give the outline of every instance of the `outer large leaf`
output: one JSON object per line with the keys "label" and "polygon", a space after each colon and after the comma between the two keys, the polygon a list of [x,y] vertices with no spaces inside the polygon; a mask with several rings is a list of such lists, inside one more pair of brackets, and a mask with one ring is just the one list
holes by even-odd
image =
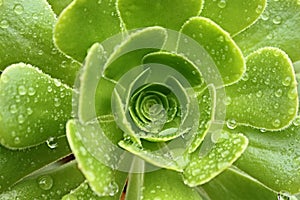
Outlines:
{"label": "outer large leaf", "polygon": [[235,37],[234,39],[242,50],[245,55],[247,55],[258,49],[262,47],[270,46],[278,47],[286,51],[293,61],[296,61],[300,59],[300,35],[295,33],[300,32],[300,5],[298,0],[268,0],[268,4],[266,9],[259,20],[255,24],[245,31]]}
{"label": "outer large leaf", "polygon": [[118,0],[117,3],[119,9],[120,15],[125,25],[128,30],[133,29],[151,26],[162,26],[169,29],[175,30],[179,30],[183,23],[191,17],[199,15],[203,5],[202,0],[191,0],[187,1],[177,0],[154,0],[150,1],[144,0]]}
{"label": "outer large leaf", "polygon": [[59,199],[67,193],[72,189],[77,187],[82,181],[83,183],[84,178],[81,173],[78,169],[75,162],[74,162],[52,169],[48,171],[44,171],[29,177],[20,182],[9,190],[6,191],[0,194],[0,200],[24,199],[28,199],[47,200]]}
{"label": "outer large leaf", "polygon": [[240,32],[255,22],[264,10],[266,5],[266,0],[219,0],[217,1],[209,0],[205,1],[203,10],[201,16],[207,17],[211,19],[218,24],[232,35],[234,35]]}
{"label": "outer large leaf", "polygon": [[23,150],[10,150],[0,146],[0,193],[13,185],[25,177],[37,170],[71,153],[71,150],[69,149],[67,141],[65,137],[64,137],[54,140],[47,144],[42,144],[38,146]]}
{"label": "outer large leaf", "polygon": [[245,150],[248,144],[248,139],[241,134],[230,134],[226,132],[221,132],[219,137],[216,141],[211,150],[205,155],[199,155],[198,151],[194,152],[191,156],[191,160],[188,165],[185,169],[183,173],[184,177],[184,180],[186,184],[192,187],[200,185],[206,183],[215,177],[229,167],[238,159]]}
{"label": "outer large leaf", "polygon": [[277,193],[269,189],[248,175],[234,168],[230,168],[224,172],[208,183],[202,186],[201,187],[200,192],[205,194],[207,200],[220,199],[221,196],[223,200],[251,200],[256,199],[273,200],[277,200]]}
{"label": "outer large leaf", "polygon": [[[107,138],[105,139],[104,134],[101,134],[97,128],[98,123],[90,124],[80,124],[79,121],[72,120],[68,122],[67,127],[67,134],[69,143],[76,158],[78,162],[79,167],[87,179],[92,189],[100,196],[112,196],[117,194],[124,186],[126,178],[126,174],[115,170],[120,159],[120,155],[115,151],[114,152],[113,147],[109,146]],[[97,140],[99,142],[92,143]]]}
{"label": "outer large leaf", "polygon": [[52,40],[53,27],[56,20],[54,14],[46,0],[31,1],[23,0],[16,0],[12,1],[3,1],[0,7],[0,16],[1,20],[0,27],[0,69],[3,69],[7,66],[19,62],[26,62],[38,67],[55,78],[60,78],[65,83],[72,85],[74,81],[79,65],[75,62],[61,54],[55,47]]}
{"label": "outer large leaf", "polygon": [[[178,53],[183,53],[187,58],[195,63],[199,67],[202,74],[207,76],[207,74],[212,76],[208,78],[214,79],[218,74],[220,74],[225,84],[230,84],[239,80],[245,70],[245,65],[242,53],[241,52],[238,47],[228,34],[216,24],[208,18],[199,17],[195,17],[187,21],[182,28],[181,32],[195,40],[200,46],[206,50],[213,60],[218,70],[209,68],[211,66],[201,66],[201,62],[204,62],[200,56],[195,58],[192,56],[199,52],[195,52],[194,53],[195,49],[189,49],[193,46],[187,38],[181,37],[179,42],[178,49]],[[205,81],[210,81],[205,76]],[[222,82],[217,84],[222,85]],[[202,68],[206,68],[208,69],[200,69]]]}
{"label": "outer large leaf", "polygon": [[300,137],[299,116],[293,123],[297,125],[293,125],[287,129],[276,133],[257,130],[247,127],[239,127],[233,130],[236,132],[243,132],[250,140],[249,146],[245,152],[236,164],[241,169],[250,175],[274,190],[281,191],[285,191],[294,194],[300,192]]}
{"label": "outer large leaf", "polygon": [[71,97],[72,91],[67,85],[63,84],[58,80],[52,78],[36,68],[22,63],[19,63],[11,66],[5,69],[1,76],[0,83],[0,127],[1,125],[0,134],[1,144],[12,148],[21,148],[35,145],[45,141],[52,137],[57,137],[63,135],[65,132],[65,124],[67,119],[71,117]]}
{"label": "outer large leaf", "polygon": [[60,49],[65,53],[82,62],[87,53],[87,49],[95,42],[101,42],[110,37],[122,31],[115,4],[115,1],[109,0],[74,0],[61,14],[55,27],[54,36],[55,42]]}
{"label": "outer large leaf", "polygon": [[248,56],[247,61],[247,70],[242,80],[235,84],[226,88],[226,98],[231,100],[230,101],[227,106],[227,118],[229,121],[233,121],[260,128],[275,130],[281,129],[289,125],[295,116],[298,108],[298,95],[295,77],[292,64],[287,55],[282,51],[276,48],[263,48]]}

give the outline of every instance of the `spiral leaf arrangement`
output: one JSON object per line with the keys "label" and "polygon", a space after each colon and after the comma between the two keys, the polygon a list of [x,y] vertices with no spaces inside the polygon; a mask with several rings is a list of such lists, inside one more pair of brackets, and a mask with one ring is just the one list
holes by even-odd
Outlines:
{"label": "spiral leaf arrangement", "polygon": [[298,0],[257,0],[253,1],[229,0],[208,1],[198,0],[181,1],[111,0],[18,1],[0,0],[0,11],[1,15],[0,30],[1,37],[0,66],[3,71],[0,80],[0,199],[127,199],[163,200],[174,199],[182,200],[219,199],[257,199],[296,198],[300,190],[299,128],[297,80],[300,56],[299,52],[300,38],[296,34],[300,26],[299,4]]}

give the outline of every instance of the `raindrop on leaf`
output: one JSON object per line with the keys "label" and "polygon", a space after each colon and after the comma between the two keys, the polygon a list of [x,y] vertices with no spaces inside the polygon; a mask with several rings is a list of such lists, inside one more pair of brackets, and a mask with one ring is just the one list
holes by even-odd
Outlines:
{"label": "raindrop on leaf", "polygon": [[235,129],[237,126],[237,122],[233,119],[229,120],[226,122],[227,127],[230,129]]}
{"label": "raindrop on leaf", "polygon": [[8,28],[9,26],[9,22],[6,20],[2,20],[0,23],[0,27],[4,29]]}
{"label": "raindrop on leaf", "polygon": [[221,8],[225,8],[226,6],[226,0],[220,0],[218,3],[218,7]]}
{"label": "raindrop on leaf", "polygon": [[24,9],[22,5],[20,4],[16,4],[13,9],[16,14],[18,14],[18,15],[23,13]]}
{"label": "raindrop on leaf", "polygon": [[51,137],[47,139],[49,140],[46,141],[48,147],[52,149],[53,149],[57,148],[58,144],[55,137]]}
{"label": "raindrop on leaf", "polygon": [[38,180],[38,184],[41,189],[46,190],[50,190],[52,188],[53,184],[53,180],[51,176],[49,175],[43,175],[45,176],[41,176]]}

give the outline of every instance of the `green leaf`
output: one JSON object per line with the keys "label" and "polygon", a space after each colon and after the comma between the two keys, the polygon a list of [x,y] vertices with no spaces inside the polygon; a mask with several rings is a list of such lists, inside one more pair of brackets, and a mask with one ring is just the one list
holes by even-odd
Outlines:
{"label": "green leaf", "polygon": [[200,145],[203,141],[210,127],[211,123],[214,119],[214,115],[216,102],[216,92],[215,88],[211,85],[208,85],[208,87],[204,89],[204,90],[197,94],[197,97],[199,105],[199,111],[200,115],[199,122],[199,126],[196,132],[192,137],[190,144],[186,145],[188,146],[188,152],[191,153],[195,151]]}
{"label": "green leaf", "polygon": [[72,93],[72,89],[58,80],[52,78],[36,68],[22,63],[11,65],[11,66],[5,69],[1,76],[0,83],[0,126],[2,127],[0,130],[0,141],[2,145],[12,148],[22,148],[36,145],[43,142],[52,137],[57,137],[65,134],[65,124],[70,117],[72,108],[71,103]]}
{"label": "green leaf", "polygon": [[[204,75],[205,73],[209,74],[212,78],[220,74],[223,81],[226,85],[233,83],[240,79],[242,75],[245,70],[245,65],[242,53],[241,52],[238,47],[228,34],[215,23],[208,18],[198,17],[193,17],[182,26],[181,32],[195,40],[198,44],[200,46],[205,49],[216,65],[217,69],[210,69],[209,66],[201,66],[203,61],[201,57],[197,57],[193,58],[192,56],[196,54],[195,49],[191,49],[194,44],[184,36],[180,37],[178,48],[178,53],[183,53],[186,57],[197,65],[200,69],[200,72]],[[206,77],[204,81],[208,81]],[[217,84],[222,85],[221,82]],[[208,68],[206,69],[201,69],[201,68]]]}
{"label": "green leaf", "polygon": [[267,0],[254,0],[250,1],[238,0],[219,0],[217,1],[205,1],[203,10],[201,16],[209,18],[221,26],[221,27],[232,35],[234,35],[242,31],[253,24],[258,18],[265,9]]}
{"label": "green leaf", "polygon": [[199,15],[201,11],[203,2],[202,0],[192,0],[188,1],[174,0],[156,0],[152,1],[142,0],[118,0],[117,5],[122,19],[125,25],[126,29],[130,30],[133,29],[151,26],[161,26],[170,29],[175,30],[179,30],[183,23],[191,17]]}
{"label": "green leaf", "polygon": [[270,130],[278,130],[287,127],[295,117],[298,107],[298,99],[297,84],[294,73],[292,63],[286,54],[281,50],[276,48],[266,47],[253,53],[247,57],[247,70],[242,79],[242,80],[235,84],[227,87],[226,90],[227,99],[230,99],[226,109],[226,118],[231,121],[259,128],[264,128]]}
{"label": "green leaf", "polygon": [[52,9],[56,14],[57,15],[59,15],[63,10],[65,8],[74,0],[47,0],[49,4],[50,4]]}
{"label": "green leaf", "polygon": [[55,15],[46,0],[33,1],[21,0],[16,0],[14,1],[5,1],[0,7],[1,18],[0,27],[0,42],[1,46],[0,51],[0,69],[2,70],[9,65],[20,62],[26,62],[38,67],[46,73],[53,77],[61,79],[62,82],[72,85],[76,76],[76,73],[79,67],[78,63],[66,57],[55,48],[52,38],[53,27],[56,21]]}
{"label": "green leaf", "polygon": [[156,199],[171,200],[175,199],[178,200],[186,200],[187,198],[190,200],[202,200],[201,196],[200,196],[195,188],[191,188],[184,184],[182,180],[182,177],[177,172],[171,171],[165,169],[161,169],[151,172],[145,173],[144,176],[143,192],[142,192],[144,200],[152,200]]}
{"label": "green leaf", "polygon": [[87,49],[92,46],[93,43],[97,42],[101,42],[110,37],[121,32],[120,19],[119,19],[115,4],[115,1],[109,0],[74,0],[61,14],[58,19],[58,21],[55,26],[54,35],[54,39],[56,44],[60,50],[76,59],[82,62],[87,53]]}
{"label": "green leaf", "polygon": [[117,195],[113,196],[105,196],[101,197],[96,194],[90,187],[87,182],[88,181],[85,181],[78,187],[74,190],[73,190],[68,194],[63,197],[62,200],[99,200],[120,200],[120,199]]}
{"label": "green leaf", "polygon": [[69,149],[67,141],[65,137],[62,137],[57,139],[49,141],[48,143],[42,144],[35,147],[30,148],[23,150],[10,150],[0,145],[0,192],[5,190],[12,186],[25,177],[37,170],[47,165],[52,162],[54,162],[66,156],[71,153],[71,150]]}
{"label": "green leaf", "polygon": [[[206,183],[211,180],[222,172],[227,168],[231,166],[233,162],[234,162],[239,158],[246,148],[248,144],[248,139],[241,134],[229,134],[228,132],[222,131],[223,132],[213,133],[218,135],[217,139],[214,141],[215,143],[210,151],[206,155],[199,155],[199,150],[195,152],[191,155],[191,160],[187,166],[184,170],[183,174],[184,178],[184,182],[191,187],[197,186]],[[201,154],[201,148],[200,153]]]}
{"label": "green leaf", "polygon": [[248,175],[235,168],[229,168],[221,174],[211,181],[201,186],[200,190],[207,198],[205,199],[218,200],[221,196],[223,200],[251,200],[256,199],[273,200],[277,199],[277,193],[266,187],[259,182]]}
{"label": "green leaf", "polygon": [[158,63],[172,68],[176,70],[185,77],[192,87],[200,87],[203,83],[205,81],[203,81],[201,73],[199,72],[197,67],[183,56],[174,53],[164,52],[153,52],[155,53],[150,53],[146,55],[143,59],[143,63],[147,64],[148,63]]}
{"label": "green leaf", "polygon": [[[98,126],[98,122],[91,123],[87,124],[82,124],[78,121],[74,120],[70,120],[67,125],[67,135],[70,146],[75,156],[79,166],[93,191],[100,196],[113,196],[117,194],[124,187],[126,176],[126,174],[115,170],[120,159],[120,155],[117,150],[113,145],[106,137]],[[121,181],[115,181],[117,180],[123,180]]]}
{"label": "green leaf", "polygon": [[0,194],[0,200],[23,199],[35,199],[39,200],[54,199],[59,199],[66,194],[72,189],[78,186],[82,181],[83,183],[84,178],[81,173],[76,166],[76,164],[73,160],[73,162],[51,169],[46,169],[25,179],[18,183],[10,189]]}
{"label": "green leaf", "polygon": [[241,132],[249,138],[250,143],[247,149],[239,160],[234,164],[238,167],[267,186],[277,191],[285,191],[294,194],[300,192],[300,133],[299,135],[300,127],[300,119],[298,116],[294,121],[292,126],[282,131],[276,132],[267,132],[263,129],[261,130],[257,130],[250,127],[238,127],[232,131],[237,132]]}
{"label": "green leaf", "polygon": [[295,0],[288,0],[290,1],[282,0],[269,0],[267,7],[258,21],[251,27],[235,37],[234,39],[242,50],[245,55],[247,55],[258,49],[262,47],[269,46],[279,47],[285,51],[290,57],[294,61],[300,60],[300,53],[299,55],[300,47],[300,35],[296,33],[300,32],[300,6],[299,1]]}

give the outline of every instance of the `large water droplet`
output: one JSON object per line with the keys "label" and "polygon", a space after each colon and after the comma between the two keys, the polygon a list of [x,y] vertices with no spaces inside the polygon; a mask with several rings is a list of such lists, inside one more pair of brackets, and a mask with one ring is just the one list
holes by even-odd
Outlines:
{"label": "large water droplet", "polygon": [[12,104],[9,109],[11,114],[13,114],[17,112],[17,106],[14,104]]}
{"label": "large water droplet", "polygon": [[119,190],[119,187],[117,183],[115,182],[111,182],[109,185],[110,192],[109,193],[110,196],[114,196]]}
{"label": "large water droplet", "polygon": [[225,8],[226,6],[226,0],[220,0],[218,3],[218,7],[221,8]]}
{"label": "large water droplet", "polygon": [[264,11],[261,16],[262,20],[267,21],[269,18],[269,12],[268,11]]}
{"label": "large water droplet", "polygon": [[2,20],[0,23],[0,27],[4,29],[8,28],[9,26],[9,22],[6,20]]}
{"label": "large water droplet", "polygon": [[300,124],[300,116],[299,115],[294,119],[293,123],[295,126],[299,126]]}
{"label": "large water droplet", "polygon": [[51,176],[49,175],[43,175],[45,176],[41,176],[38,180],[38,184],[40,188],[44,190],[48,190],[52,188],[53,184],[53,180]]}
{"label": "large water droplet", "polygon": [[26,94],[27,90],[26,92],[26,89],[24,85],[20,85],[18,88],[18,92],[20,96],[21,94],[21,96]]}
{"label": "large water droplet", "polygon": [[47,139],[49,140],[46,141],[48,147],[52,149],[55,149],[58,145],[58,144],[55,137],[51,137]]}
{"label": "large water droplet", "polygon": [[24,10],[23,6],[20,4],[16,4],[13,9],[16,14],[22,14]]}
{"label": "large water droplet", "polygon": [[273,21],[274,24],[279,25],[280,24],[282,19],[281,18],[280,16],[275,16],[272,21]]}
{"label": "large water droplet", "polygon": [[34,88],[33,87],[29,87],[28,90],[28,95],[31,96],[35,95],[36,92]]}
{"label": "large water droplet", "polygon": [[293,98],[294,100],[297,96],[297,90],[295,89],[291,89],[288,93],[288,98],[292,100]]}
{"label": "large water droplet", "polygon": [[279,119],[275,119],[272,124],[275,128],[277,128],[281,125],[281,121]]}
{"label": "large water droplet", "polygon": [[282,82],[283,85],[285,86],[289,86],[290,85],[292,80],[290,76],[287,76]]}
{"label": "large water droplet", "polygon": [[235,129],[237,126],[237,122],[233,119],[229,120],[227,120],[226,124],[229,129]]}

